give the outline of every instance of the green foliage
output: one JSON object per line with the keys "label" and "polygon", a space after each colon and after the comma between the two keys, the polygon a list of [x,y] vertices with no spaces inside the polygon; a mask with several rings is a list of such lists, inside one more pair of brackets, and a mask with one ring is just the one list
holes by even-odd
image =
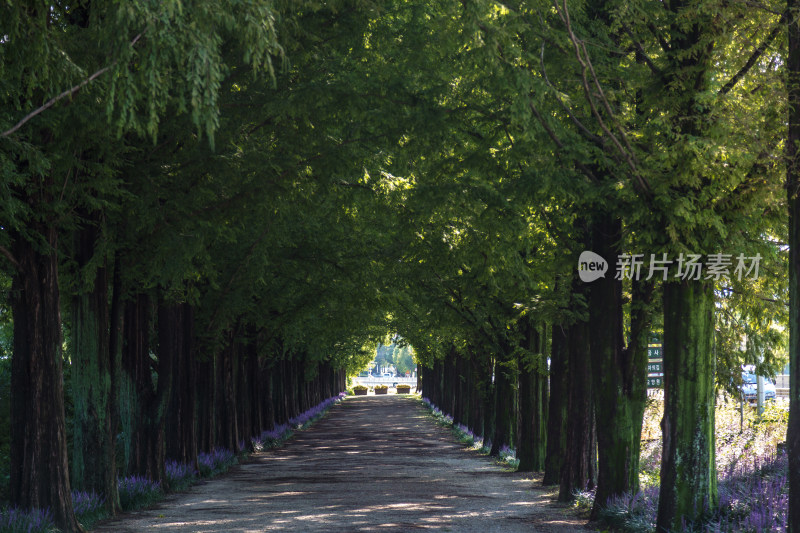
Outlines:
{"label": "green foliage", "polygon": [[[353,375],[375,355],[405,374],[454,350],[483,362],[519,360],[545,373],[545,360],[523,345],[525,320],[567,325],[587,318],[586,298],[572,293],[569,280],[593,216],[609,213],[623,220],[623,250],[635,253],[741,253],[763,257],[759,280],[717,280],[714,285],[717,387],[735,392],[742,364],[756,364],[759,373],[772,375],[785,364],[787,305],[785,206],[781,159],[785,111],[781,31],[741,78],[734,78],[778,21],[774,10],[698,3],[676,14],[644,2],[573,2],[556,6],[546,2],[251,1],[133,2],[107,4],[84,2],[29,7],[13,2],[0,3],[0,176],[0,251],[9,252],[16,238],[42,244],[41,229],[52,225],[60,232],[61,286],[67,296],[89,288],[100,268],[118,263],[125,296],[159,289],[170,300],[195,304],[203,356],[218,349],[231,334],[253,336],[266,359],[303,357],[310,362],[327,361]],[[7,464],[7,371],[12,325],[6,304],[0,301],[0,465]],[[100,232],[89,264],[78,268],[72,235],[90,225]],[[84,80],[87,84],[7,134],[27,114]],[[8,292],[14,261],[0,255],[0,288]],[[697,40],[666,45],[692,25],[697,24]]]}

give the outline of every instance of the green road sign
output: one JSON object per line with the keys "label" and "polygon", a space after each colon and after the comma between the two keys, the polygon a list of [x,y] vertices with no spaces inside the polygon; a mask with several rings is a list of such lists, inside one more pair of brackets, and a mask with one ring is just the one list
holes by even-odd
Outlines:
{"label": "green road sign", "polygon": [[661,346],[656,347],[649,347],[649,354],[650,358],[648,362],[647,369],[648,374],[647,379],[647,388],[663,388],[663,361],[661,358]]}
{"label": "green road sign", "polygon": [[658,359],[662,358],[663,351],[661,345],[650,345],[648,348],[648,359]]}

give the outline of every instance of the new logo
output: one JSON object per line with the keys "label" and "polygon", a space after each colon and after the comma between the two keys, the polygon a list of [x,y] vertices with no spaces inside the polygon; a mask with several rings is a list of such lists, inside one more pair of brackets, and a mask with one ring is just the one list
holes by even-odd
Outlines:
{"label": "new logo", "polygon": [[579,255],[578,268],[579,278],[584,282],[592,282],[604,276],[608,269],[608,263],[602,256],[590,251],[584,251]]}

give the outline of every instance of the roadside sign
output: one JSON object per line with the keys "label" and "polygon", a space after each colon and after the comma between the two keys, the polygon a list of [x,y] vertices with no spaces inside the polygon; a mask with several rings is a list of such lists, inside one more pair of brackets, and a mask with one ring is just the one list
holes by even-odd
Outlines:
{"label": "roadside sign", "polygon": [[663,350],[662,352],[662,347],[659,343],[659,345],[648,345],[648,359],[658,359],[662,358]]}
{"label": "roadside sign", "polygon": [[647,388],[663,388],[663,346],[659,343],[652,343],[648,345]]}

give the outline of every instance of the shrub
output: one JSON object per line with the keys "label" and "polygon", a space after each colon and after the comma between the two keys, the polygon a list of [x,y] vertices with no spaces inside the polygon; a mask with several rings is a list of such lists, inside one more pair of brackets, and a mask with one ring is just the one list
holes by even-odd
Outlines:
{"label": "shrub", "polygon": [[162,497],[163,493],[159,483],[150,480],[142,476],[135,475],[124,478],[118,479],[118,487],[120,500],[120,504],[123,510],[134,510],[149,506],[156,502]]}
{"label": "shrub", "polygon": [[357,385],[352,389],[355,391],[367,391],[368,389],[369,388],[363,385]]}

